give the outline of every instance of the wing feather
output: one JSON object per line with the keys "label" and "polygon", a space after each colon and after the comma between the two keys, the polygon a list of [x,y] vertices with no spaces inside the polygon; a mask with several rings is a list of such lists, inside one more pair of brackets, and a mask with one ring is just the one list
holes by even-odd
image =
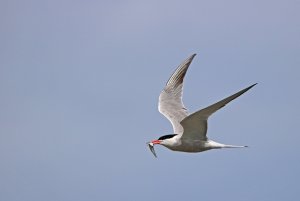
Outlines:
{"label": "wing feather", "polygon": [[227,104],[241,95],[257,84],[254,84],[250,86],[226,98],[218,102],[198,111],[190,115],[185,118],[180,122],[184,129],[184,131],[182,137],[183,138],[196,139],[194,140],[201,139],[207,139],[206,135],[207,131],[207,119],[215,112],[226,105]]}
{"label": "wing feather", "polygon": [[180,123],[184,118],[188,116],[188,114],[187,110],[184,106],[182,101],[183,85],[183,81],[187,71],[192,61],[196,54],[193,54],[180,64],[178,67],[168,80],[166,85],[159,97],[159,103],[158,108],[159,112],[165,116],[171,123],[172,124],[174,133],[178,134],[182,134],[183,133],[183,129],[181,124]]}

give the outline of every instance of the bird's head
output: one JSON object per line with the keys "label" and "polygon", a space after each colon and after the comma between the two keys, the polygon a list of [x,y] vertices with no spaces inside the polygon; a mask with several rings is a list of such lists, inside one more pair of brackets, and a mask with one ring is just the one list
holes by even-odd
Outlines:
{"label": "bird's head", "polygon": [[154,145],[162,145],[167,146],[172,142],[169,140],[178,134],[168,134],[170,135],[166,135],[162,136],[156,140],[153,140],[147,143],[151,151],[156,158],[157,156],[154,149]]}

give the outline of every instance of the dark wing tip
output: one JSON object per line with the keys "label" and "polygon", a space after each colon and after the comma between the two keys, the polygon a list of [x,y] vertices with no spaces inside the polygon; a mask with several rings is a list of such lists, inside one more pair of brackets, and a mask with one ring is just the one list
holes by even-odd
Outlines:
{"label": "dark wing tip", "polygon": [[193,54],[189,57],[188,57],[187,61],[188,59],[192,59],[198,54],[195,53]]}
{"label": "dark wing tip", "polygon": [[253,84],[250,86],[244,89],[229,97],[228,98],[230,101],[229,102],[234,99],[238,97],[246,92],[256,85],[258,84],[256,83],[254,84]]}
{"label": "dark wing tip", "polygon": [[183,80],[188,69],[188,68],[196,54],[192,54],[192,55],[182,62],[177,68],[171,76],[167,82],[166,86],[172,86],[174,88],[178,87],[182,82],[183,84]]}
{"label": "dark wing tip", "polygon": [[252,88],[253,87],[259,83],[254,83],[256,84],[253,84],[245,89],[244,90],[245,92]]}
{"label": "dark wing tip", "polygon": [[256,83],[250,86],[251,88],[258,84],[259,83]]}
{"label": "dark wing tip", "polygon": [[190,62],[191,63],[194,58],[197,54],[195,53],[193,54],[186,59],[183,63],[188,62]]}

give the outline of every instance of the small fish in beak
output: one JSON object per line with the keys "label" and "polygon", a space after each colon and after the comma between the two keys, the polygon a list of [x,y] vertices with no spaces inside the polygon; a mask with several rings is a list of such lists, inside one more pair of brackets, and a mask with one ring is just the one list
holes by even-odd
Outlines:
{"label": "small fish in beak", "polygon": [[152,142],[148,142],[150,143],[146,143],[148,144],[149,148],[155,157],[157,158],[157,156],[155,152],[154,145]]}

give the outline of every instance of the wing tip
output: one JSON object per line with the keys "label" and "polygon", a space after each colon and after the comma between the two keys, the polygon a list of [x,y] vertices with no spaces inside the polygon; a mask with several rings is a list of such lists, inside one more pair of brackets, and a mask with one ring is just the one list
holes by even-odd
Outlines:
{"label": "wing tip", "polygon": [[187,61],[191,62],[197,54],[195,53],[193,54],[186,59],[186,61]]}
{"label": "wing tip", "polygon": [[190,58],[194,58],[197,54],[195,53],[191,55]]}
{"label": "wing tip", "polygon": [[166,84],[166,86],[172,86],[172,84],[174,88],[178,87],[182,82],[183,84],[183,80],[188,69],[193,60],[196,55],[195,53],[194,53],[182,62],[173,73],[169,79]]}
{"label": "wing tip", "polygon": [[248,90],[252,88],[253,87],[259,83],[255,83],[253,84],[247,88],[246,89]]}

